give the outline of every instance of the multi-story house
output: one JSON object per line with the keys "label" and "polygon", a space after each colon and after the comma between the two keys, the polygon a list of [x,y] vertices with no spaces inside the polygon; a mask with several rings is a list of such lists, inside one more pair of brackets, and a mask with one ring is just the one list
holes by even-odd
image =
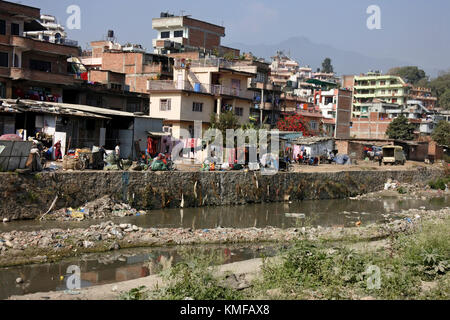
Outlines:
{"label": "multi-story house", "polygon": [[299,71],[299,63],[285,55],[282,51],[278,51],[276,56],[272,57],[272,63],[270,67],[271,69],[271,81],[277,85],[284,87],[288,86],[294,88],[297,86],[292,83],[297,81],[297,74]]}
{"label": "multi-story house", "polygon": [[40,9],[0,0],[0,97],[13,98],[30,98],[42,100],[61,101],[63,94],[63,85],[74,85],[80,82],[72,73],[68,59],[79,54],[78,46],[52,43],[48,41],[29,38],[24,36],[24,32],[46,29],[36,21],[41,18]]}
{"label": "multi-story house", "polygon": [[406,104],[409,97],[411,86],[406,83],[401,77],[390,75],[382,75],[376,72],[369,72],[368,74],[354,77],[354,94],[353,117],[364,117],[364,115],[367,111],[364,106],[365,105],[372,102],[376,99],[384,102],[402,105]]}
{"label": "multi-story house", "polygon": [[148,53],[139,45],[121,45],[113,40],[114,33],[109,30],[110,39],[106,40],[91,42],[91,51],[84,52],[80,62],[89,70],[93,69],[125,74],[125,79],[126,89],[132,92],[147,93],[147,81],[151,79],[172,79],[173,71],[173,59],[163,55]]}
{"label": "multi-story house", "polygon": [[253,102],[254,94],[248,87],[249,80],[255,77],[257,74],[239,70],[234,63],[219,59],[207,59],[187,62],[183,59],[177,59],[175,63],[173,81],[149,80],[148,85],[150,96],[150,117],[165,118],[164,124],[176,139],[186,139],[181,129],[185,129],[193,137],[194,129],[194,121],[203,121],[203,129],[209,128],[212,114],[219,115],[223,112],[232,111],[239,119],[242,124],[248,122]]}
{"label": "multi-story house", "polygon": [[257,59],[250,54],[246,54],[244,59],[234,60],[233,63],[233,68],[238,70],[256,74],[256,77],[248,80],[248,87],[250,91],[254,92],[254,99],[250,114],[253,119],[255,124],[259,125],[264,124],[269,127],[273,128],[276,124],[280,116],[281,106],[281,87],[270,81],[270,64],[264,61],[264,59]]}
{"label": "multi-story house", "polygon": [[429,110],[434,110],[436,106],[437,102],[437,98],[432,96],[431,89],[427,88],[419,87],[412,87],[410,90],[410,97],[411,99],[421,101],[424,106]]}
{"label": "multi-story house", "polygon": [[228,54],[234,57],[239,57],[240,50],[223,46],[221,44],[221,38],[225,36],[225,27],[192,18],[189,16],[177,16],[166,13],[161,13],[160,17],[152,19],[152,28],[158,32],[157,38],[153,40],[153,46],[156,54],[168,54],[181,52],[198,51],[202,51],[221,56]]}
{"label": "multi-story house", "polygon": [[64,27],[58,23],[56,17],[49,15],[41,15],[39,22],[43,26],[44,30],[40,30],[30,31],[24,32],[24,36],[35,39],[47,41],[55,43],[68,44],[76,46],[78,45],[78,42],[71,40],[67,39],[67,34]]}

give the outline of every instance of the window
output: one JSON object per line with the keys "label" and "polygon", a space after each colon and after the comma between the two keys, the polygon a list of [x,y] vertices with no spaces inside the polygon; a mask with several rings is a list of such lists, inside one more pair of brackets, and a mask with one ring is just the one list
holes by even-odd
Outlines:
{"label": "window", "polygon": [[235,110],[235,115],[238,116],[242,117],[243,115],[243,108],[236,107]]}
{"label": "window", "polygon": [[184,36],[184,32],[182,30],[180,31],[174,31],[174,36],[175,38],[182,37]]}
{"label": "window", "polygon": [[11,23],[11,35],[19,36],[20,34],[20,28],[19,24],[13,23]]}
{"label": "window", "polygon": [[0,34],[2,35],[6,35],[6,24],[5,20],[0,20]]}
{"label": "window", "polygon": [[161,32],[161,39],[171,38],[170,37],[170,31],[166,31],[168,32]]}
{"label": "window", "polygon": [[382,86],[386,85],[386,81],[380,81],[380,85]]}
{"label": "window", "polygon": [[317,122],[315,121],[310,121],[310,129],[313,130],[317,130]]}
{"label": "window", "polygon": [[194,102],[193,105],[193,107],[192,111],[195,112],[202,112],[203,110],[203,103]]}
{"label": "window", "polygon": [[160,111],[170,111],[171,109],[171,99],[161,99],[160,102]]}
{"label": "window", "polygon": [[44,72],[51,72],[51,62],[46,61],[34,60],[30,60],[30,69]]}
{"label": "window", "polygon": [[6,85],[4,83],[0,82],[0,98],[6,98]]}
{"label": "window", "polygon": [[9,66],[8,59],[8,53],[0,52],[0,67],[7,67]]}

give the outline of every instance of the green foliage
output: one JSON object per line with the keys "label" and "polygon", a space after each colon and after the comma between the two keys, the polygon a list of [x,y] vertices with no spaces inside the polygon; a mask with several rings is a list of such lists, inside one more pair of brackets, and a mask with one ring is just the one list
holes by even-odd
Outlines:
{"label": "green foliage", "polygon": [[450,123],[446,121],[443,121],[439,122],[432,135],[433,140],[437,142],[440,145],[446,146],[450,146]]}
{"label": "green foliage", "polygon": [[334,70],[333,66],[331,62],[332,62],[330,58],[325,58],[325,59],[322,64],[322,69],[321,71],[325,73],[333,73],[334,71]]}
{"label": "green foliage", "polygon": [[218,272],[214,266],[220,262],[214,252],[208,254],[203,252],[199,253],[198,250],[183,254],[185,262],[179,263],[169,270],[163,273],[163,278],[170,283],[167,287],[161,289],[156,292],[156,298],[164,300],[183,300],[187,298],[198,300],[233,300],[242,299],[242,294],[235,290],[224,285],[221,278],[215,275]]}
{"label": "green foliage", "polygon": [[449,103],[447,90],[450,90],[450,71],[449,71],[441,73],[437,78],[436,78],[430,81],[427,85],[427,87],[431,88],[432,92],[432,94],[438,98],[438,104],[439,106],[448,110],[450,109],[450,105]]}
{"label": "green foliage", "polygon": [[[450,218],[436,222],[427,222],[423,224],[421,230],[413,234],[401,234],[394,238],[389,250],[383,247],[378,250],[362,250],[354,251],[341,247],[330,247],[330,244],[305,240],[299,240],[290,248],[284,252],[281,261],[264,262],[262,278],[256,281],[252,297],[266,298],[268,290],[277,290],[279,299],[358,299],[368,295],[377,299],[448,299],[450,284],[450,250],[450,237],[442,236],[450,234]],[[372,265],[380,268],[381,284],[380,289],[369,289],[366,282],[370,276],[366,269]],[[429,292],[423,291],[421,287],[422,281],[434,281],[435,289]]]}
{"label": "green foliage", "polygon": [[409,122],[409,121],[406,117],[402,116],[400,116],[392,121],[389,126],[386,132],[386,133],[390,139],[407,140],[413,140],[414,136],[415,126]]}
{"label": "green foliage", "polygon": [[146,300],[148,297],[148,291],[146,287],[144,286],[142,286],[137,288],[131,289],[131,290],[120,295],[119,299],[122,300]]}
{"label": "green foliage", "polygon": [[223,138],[224,140],[226,136],[226,130],[228,129],[232,129],[236,130],[240,128],[239,121],[239,120],[234,114],[232,111],[226,111],[228,112],[221,113],[219,117],[218,118],[216,114],[212,113],[210,118],[211,128],[220,130],[222,132]]}
{"label": "green foliage", "polygon": [[450,183],[450,177],[446,177],[444,178],[440,178],[436,180],[432,181],[429,182],[429,185],[432,189],[437,190],[446,190],[446,185]]}
{"label": "green foliage", "polygon": [[443,94],[439,96],[439,105],[443,108],[447,110],[450,110],[450,88],[447,88]]}
{"label": "green foliage", "polygon": [[399,67],[393,68],[387,73],[391,75],[399,76],[405,80],[406,82],[411,84],[416,85],[422,80],[427,80],[428,78],[424,70],[420,69],[416,66],[407,66],[403,67]]}

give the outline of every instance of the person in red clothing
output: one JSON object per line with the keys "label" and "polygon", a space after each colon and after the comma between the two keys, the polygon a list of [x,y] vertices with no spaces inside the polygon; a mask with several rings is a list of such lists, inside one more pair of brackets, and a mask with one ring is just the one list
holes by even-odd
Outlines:
{"label": "person in red clothing", "polygon": [[61,145],[61,141],[60,140],[54,145],[55,151],[55,160],[59,160],[62,159]]}

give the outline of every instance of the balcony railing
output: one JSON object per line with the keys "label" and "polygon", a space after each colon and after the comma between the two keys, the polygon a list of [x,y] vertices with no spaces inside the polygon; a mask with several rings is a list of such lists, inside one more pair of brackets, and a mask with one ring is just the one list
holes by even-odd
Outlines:
{"label": "balcony railing", "polygon": [[230,61],[229,61],[219,58],[213,59],[215,58],[207,58],[203,59],[190,61],[185,59],[176,59],[175,62],[175,68],[185,68],[189,66],[190,67],[201,67],[208,68],[206,67],[225,68],[232,68],[239,65],[238,64],[238,63]]}
{"label": "balcony railing", "polygon": [[149,80],[148,83],[148,91],[163,91],[182,90],[215,95],[223,95],[243,98],[248,99],[253,99],[253,93],[246,90],[242,90],[238,88],[232,88],[220,85],[203,84],[201,83],[192,84],[188,81],[182,82],[175,81],[153,80]]}

